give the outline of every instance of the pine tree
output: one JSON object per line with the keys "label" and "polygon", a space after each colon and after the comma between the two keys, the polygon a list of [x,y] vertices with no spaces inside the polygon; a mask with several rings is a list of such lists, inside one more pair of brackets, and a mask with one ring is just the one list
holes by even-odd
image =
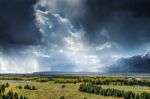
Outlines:
{"label": "pine tree", "polygon": [[65,88],[65,85],[62,85],[62,88]]}
{"label": "pine tree", "polygon": [[63,96],[61,96],[60,99],[65,99],[65,97]]}
{"label": "pine tree", "polygon": [[20,99],[23,99],[23,96],[21,94]]}
{"label": "pine tree", "polygon": [[32,90],[36,90],[34,85],[33,87],[32,85]]}
{"label": "pine tree", "polygon": [[21,85],[19,85],[19,89],[22,89]]}
{"label": "pine tree", "polygon": [[2,93],[6,92],[5,91],[5,85],[3,84],[2,83],[1,88]]}
{"label": "pine tree", "polygon": [[19,99],[18,95],[15,91],[14,95],[14,99]]}
{"label": "pine tree", "polygon": [[140,96],[137,94],[135,99],[140,99]]}
{"label": "pine tree", "polygon": [[7,81],[6,85],[7,89],[9,87],[9,83]]}

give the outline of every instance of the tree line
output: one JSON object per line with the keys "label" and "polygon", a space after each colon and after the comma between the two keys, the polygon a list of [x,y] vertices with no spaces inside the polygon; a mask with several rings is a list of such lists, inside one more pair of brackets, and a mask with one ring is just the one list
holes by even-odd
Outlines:
{"label": "tree line", "polygon": [[114,89],[109,89],[111,88],[104,89],[100,86],[96,86],[91,84],[81,84],[79,88],[79,91],[83,92],[87,92],[88,93],[101,95],[106,96],[122,97],[124,98],[122,99],[150,99],[150,93],[146,93],[144,92],[140,94],[135,94],[134,92],[130,91],[125,92],[125,91]]}
{"label": "tree line", "polygon": [[150,87],[150,82],[145,80],[122,80],[124,79],[120,80],[119,79],[117,80],[94,80],[90,81],[91,84],[96,85],[123,85],[132,86],[136,85],[141,86],[145,86]]}
{"label": "tree line", "polygon": [[79,80],[75,79],[55,79],[55,81],[54,79],[55,83],[74,83],[75,84],[81,82]]}
{"label": "tree line", "polygon": [[74,84],[82,82],[86,83],[90,83],[94,85],[121,85],[132,86],[136,85],[141,86],[145,86],[150,87],[150,81],[148,80],[137,80],[132,78],[132,79],[123,78],[115,77],[81,77],[63,76],[65,77],[62,77],[58,78],[60,77],[53,78],[54,82],[57,83],[74,83]]}
{"label": "tree line", "polygon": [[[38,89],[34,86],[35,85],[31,86],[27,84],[27,85],[24,86],[24,89],[31,90],[36,90]],[[19,85],[19,89],[22,89],[22,87],[23,86]]]}

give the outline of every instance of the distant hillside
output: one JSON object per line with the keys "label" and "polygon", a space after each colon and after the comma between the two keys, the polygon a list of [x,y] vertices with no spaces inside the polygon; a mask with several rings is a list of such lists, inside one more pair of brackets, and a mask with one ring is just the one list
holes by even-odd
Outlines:
{"label": "distant hillside", "polygon": [[123,58],[119,59],[116,63],[111,66],[110,67],[108,70],[108,72],[116,72],[131,73],[150,73],[150,54],[148,53],[147,53],[143,55],[139,55],[127,58]]}

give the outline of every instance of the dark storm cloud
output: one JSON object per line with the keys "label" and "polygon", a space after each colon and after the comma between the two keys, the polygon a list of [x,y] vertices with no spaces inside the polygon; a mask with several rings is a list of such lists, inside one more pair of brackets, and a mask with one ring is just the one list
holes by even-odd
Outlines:
{"label": "dark storm cloud", "polygon": [[[150,58],[146,56],[134,56],[141,51],[148,48],[150,41],[150,5],[150,0],[0,0],[0,72],[19,72],[51,70],[58,71],[98,71],[105,72],[106,68],[110,72],[148,72],[150,62]],[[130,58],[124,58],[120,59],[120,57],[126,57],[130,55]],[[32,46],[37,45],[39,46]]]}
{"label": "dark storm cloud", "polygon": [[1,45],[7,46],[8,45],[34,45],[39,43],[41,38],[39,37],[41,36],[40,33],[37,28],[34,21],[35,21],[34,11],[33,6],[37,1],[38,0],[0,0],[0,41]]}
{"label": "dark storm cloud", "polygon": [[150,54],[148,53],[144,55],[138,55],[127,58],[123,58],[119,59],[116,63],[109,67],[111,68],[108,68],[108,72],[112,72],[114,73],[116,72],[125,73],[129,72],[127,73],[149,73],[150,68],[149,63],[150,65]]}
{"label": "dark storm cloud", "polygon": [[[142,44],[143,44],[150,41],[150,32],[149,34],[150,28],[150,6],[150,1],[148,0],[85,0],[86,2],[86,6],[84,10],[84,16],[79,16],[78,19],[85,29],[87,33],[87,38],[93,43],[102,43],[106,41],[112,41],[116,42],[121,45],[125,48],[129,48],[130,47],[127,46],[133,45],[130,48],[137,47],[137,45]],[[109,38],[99,35],[101,30],[101,29],[105,28],[109,37]]]}
{"label": "dark storm cloud", "polygon": [[[79,7],[80,9],[77,8],[77,12],[74,7],[72,10],[71,6],[68,6],[66,2],[57,2],[60,11],[68,17],[76,24],[76,21],[82,25],[86,31],[86,36],[88,40],[89,38],[90,43],[96,44],[103,43],[107,41],[112,41],[116,42],[122,46],[122,47],[127,48],[129,44],[136,48],[138,44],[143,44],[147,42],[149,42],[150,38],[150,11],[149,13],[150,5],[150,1],[148,0],[94,0],[83,0],[84,2],[83,7]],[[0,0],[0,41],[3,45],[3,43],[10,44],[28,45],[37,44],[39,43],[41,39],[41,35],[38,30],[35,24],[35,19],[33,5],[38,1],[36,0],[12,0],[14,1],[6,0]],[[107,33],[107,36],[102,33],[102,29],[105,29]],[[62,12],[65,11],[65,13]]]}

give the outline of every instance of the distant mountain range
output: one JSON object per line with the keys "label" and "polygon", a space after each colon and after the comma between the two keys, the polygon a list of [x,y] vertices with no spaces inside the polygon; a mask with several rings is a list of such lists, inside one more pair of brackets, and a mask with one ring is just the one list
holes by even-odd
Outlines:
{"label": "distant mountain range", "polygon": [[147,52],[141,55],[138,55],[130,57],[125,58],[123,57],[119,59],[113,64],[112,65],[107,67],[106,72],[54,72],[48,71],[40,72],[36,72],[33,74],[37,74],[52,75],[69,75],[67,74],[72,75],[96,75],[107,74],[120,73],[118,74],[123,73],[150,73],[150,52]]}
{"label": "distant mountain range", "polygon": [[148,53],[150,52],[146,53],[143,55],[139,55],[126,58],[121,58],[115,63],[108,68],[108,72],[112,72],[116,73],[120,72],[118,73],[150,73],[150,53]]}

